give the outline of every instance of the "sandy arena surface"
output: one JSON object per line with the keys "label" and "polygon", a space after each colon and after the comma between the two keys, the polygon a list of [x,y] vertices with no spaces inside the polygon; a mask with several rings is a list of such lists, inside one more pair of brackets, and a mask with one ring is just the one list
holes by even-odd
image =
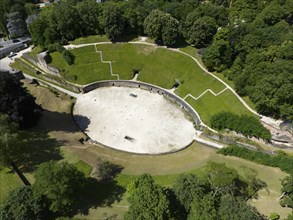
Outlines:
{"label": "sandy arena surface", "polygon": [[74,116],[81,129],[85,131],[90,138],[109,147],[130,152],[148,154],[155,154],[175,151],[185,147],[195,138],[195,130],[191,119],[187,119],[182,109],[161,95],[137,88],[117,87],[106,87],[97,89],[82,95],[78,98],[74,107]]}

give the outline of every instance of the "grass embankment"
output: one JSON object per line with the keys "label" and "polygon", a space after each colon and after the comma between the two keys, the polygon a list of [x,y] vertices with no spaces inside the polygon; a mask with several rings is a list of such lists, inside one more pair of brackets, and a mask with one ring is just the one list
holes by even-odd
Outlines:
{"label": "grass embankment", "polygon": [[[277,199],[280,195],[281,184],[280,179],[284,178],[286,174],[278,169],[257,164],[240,158],[221,155],[217,154],[215,150],[203,146],[197,143],[182,151],[172,154],[152,156],[130,154],[96,146],[86,146],[81,144],[78,140],[85,136],[77,128],[70,114],[70,110],[72,101],[68,96],[56,93],[46,88],[27,85],[29,90],[36,98],[37,103],[41,104],[45,110],[39,123],[33,130],[37,131],[41,133],[45,133],[58,142],[58,148],[61,148],[60,156],[59,160],[66,160],[76,165],[78,169],[88,175],[92,166],[94,166],[98,157],[104,158],[124,167],[123,171],[116,179],[116,183],[100,185],[99,191],[102,193],[97,195],[97,199],[101,196],[106,198],[113,196],[113,191],[120,188],[126,188],[129,182],[136,178],[136,176],[145,173],[151,173],[154,177],[156,182],[164,186],[170,187],[179,174],[185,172],[191,172],[197,174],[202,173],[204,165],[211,160],[217,162],[226,163],[227,166],[235,168],[240,175],[244,176],[249,173],[255,173],[257,177],[266,182],[268,191],[264,190],[260,191],[260,199],[251,202],[263,213],[267,215],[271,212],[277,212],[284,218],[291,210],[282,208],[279,204]],[[124,214],[127,210],[127,193],[124,193],[119,201],[114,202],[110,206],[101,206],[90,209],[89,214],[85,216],[77,216],[83,219],[102,219],[111,216],[116,216],[117,219],[122,219]],[[0,181],[4,181],[0,186],[8,186],[5,184],[9,182],[9,186],[6,190],[6,196],[9,190],[19,186],[18,178],[12,174],[0,172]],[[46,160],[52,159],[48,154]],[[1,192],[0,195],[4,195],[2,192],[3,188],[0,188]]]}
{"label": "grass embankment", "polygon": [[56,66],[61,72],[61,74],[69,74],[77,77],[76,81],[71,81],[79,84],[85,84],[96,81],[110,79],[116,79],[116,77],[111,76],[110,71],[109,64],[100,62],[100,54],[95,52],[94,46],[88,46],[86,47],[78,48],[71,51],[75,58],[74,64],[70,65],[67,63],[59,52],[50,53],[52,60],[51,65]]}
{"label": "grass embankment", "polygon": [[234,94],[229,90],[227,90],[220,94],[221,95],[215,96],[211,93],[207,93],[199,99],[195,100],[189,97],[187,98],[187,102],[190,103],[193,108],[199,113],[202,120],[210,126],[210,120],[212,116],[218,113],[223,111],[227,111],[235,114],[240,115],[244,114],[253,116],[255,115],[248,110],[247,110]]}
{"label": "grass embankment", "polygon": [[92,35],[90,36],[78,38],[74,40],[69,42],[71,44],[77,45],[82,44],[96,43],[101,42],[110,42],[110,40],[104,35]]}

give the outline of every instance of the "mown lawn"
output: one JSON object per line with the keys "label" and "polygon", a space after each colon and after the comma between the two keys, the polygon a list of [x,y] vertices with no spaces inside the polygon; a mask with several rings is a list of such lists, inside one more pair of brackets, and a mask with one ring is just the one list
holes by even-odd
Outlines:
{"label": "mown lawn", "polygon": [[83,44],[93,43],[104,42],[109,42],[110,40],[104,35],[92,35],[90,36],[78,38],[74,40],[69,42],[71,44],[76,44],[74,45]]}
{"label": "mown lawn", "polygon": [[244,114],[248,115],[255,116],[255,115],[245,108],[245,107],[238,99],[230,90],[227,90],[217,96],[215,96],[209,92],[197,100],[192,99],[194,98],[188,97],[186,100],[199,114],[203,122],[210,126],[210,120],[212,116],[222,111],[227,111],[239,115]]}
{"label": "mown lawn", "polygon": [[87,84],[96,81],[110,79],[115,79],[117,78],[110,75],[110,71],[109,64],[102,63],[100,60],[100,55],[95,52],[94,46],[88,46],[86,47],[78,48],[71,51],[75,57],[74,65],[67,64],[61,54],[57,52],[50,53],[52,60],[51,65],[57,67],[61,72],[61,74],[66,75],[76,76],[77,78],[76,80],[72,80],[68,79],[74,83],[83,84]]}

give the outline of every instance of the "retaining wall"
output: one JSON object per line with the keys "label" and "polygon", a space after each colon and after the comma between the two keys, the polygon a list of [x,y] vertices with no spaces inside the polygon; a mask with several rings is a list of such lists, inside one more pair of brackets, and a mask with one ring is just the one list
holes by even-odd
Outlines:
{"label": "retaining wall", "polygon": [[113,86],[120,87],[124,87],[139,88],[150,91],[150,92],[157,93],[166,97],[174,101],[178,104],[191,115],[194,121],[197,126],[200,125],[201,122],[197,113],[190,105],[178,96],[174,94],[167,91],[166,90],[156,86],[142,82],[135,81],[119,80],[115,80],[113,81],[102,81],[90,84],[83,87],[82,90],[83,93],[86,93],[98,88],[105,87],[109,87]]}

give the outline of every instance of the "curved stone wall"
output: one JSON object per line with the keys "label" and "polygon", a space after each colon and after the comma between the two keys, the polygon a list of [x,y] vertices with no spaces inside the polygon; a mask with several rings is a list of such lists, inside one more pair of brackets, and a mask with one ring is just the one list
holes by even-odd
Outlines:
{"label": "curved stone wall", "polygon": [[197,112],[186,102],[183,99],[176,95],[166,90],[154,85],[142,82],[137,81],[121,80],[113,80],[111,81],[103,81],[97,82],[87,85],[82,88],[82,92],[85,93],[89,92],[95,89],[103,87],[109,87],[113,86],[120,87],[124,87],[139,88],[150,91],[150,92],[157,93],[161,95],[163,95],[168,98],[175,101],[178,104],[191,115],[196,125],[200,125],[201,121],[199,116]]}

